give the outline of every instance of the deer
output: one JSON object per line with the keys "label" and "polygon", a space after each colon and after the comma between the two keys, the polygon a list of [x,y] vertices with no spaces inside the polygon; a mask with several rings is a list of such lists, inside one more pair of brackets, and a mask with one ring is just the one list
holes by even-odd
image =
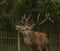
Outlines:
{"label": "deer", "polygon": [[[24,42],[26,46],[27,45],[30,49],[30,51],[48,51],[48,46],[49,42],[47,34],[43,32],[34,31],[33,29],[35,25],[35,23],[31,23],[33,24],[29,23],[29,19],[31,16],[30,14],[27,18],[25,14],[20,21],[22,24],[23,25],[16,25],[16,30],[22,33]],[[40,22],[39,25],[43,24],[48,18],[49,16],[50,15],[46,13],[45,15],[45,19]],[[40,20],[38,20],[40,16],[40,15],[39,13],[37,16],[37,22]]]}

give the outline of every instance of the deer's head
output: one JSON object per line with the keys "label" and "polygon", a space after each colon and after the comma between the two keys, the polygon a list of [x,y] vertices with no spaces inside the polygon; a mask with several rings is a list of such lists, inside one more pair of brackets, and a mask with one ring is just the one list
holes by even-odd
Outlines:
{"label": "deer's head", "polygon": [[25,14],[23,18],[22,16],[22,19],[19,21],[23,24],[19,25],[16,25],[16,30],[20,32],[24,35],[30,34],[28,33],[33,29],[35,24],[31,24],[27,22],[30,22],[28,21],[31,15],[27,16],[29,17],[27,19]]}

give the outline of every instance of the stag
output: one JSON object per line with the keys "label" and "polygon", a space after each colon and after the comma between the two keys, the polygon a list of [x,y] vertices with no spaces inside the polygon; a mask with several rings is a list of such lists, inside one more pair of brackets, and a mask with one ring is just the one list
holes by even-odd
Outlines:
{"label": "stag", "polygon": [[[48,37],[46,33],[35,31],[33,29],[35,25],[34,23],[30,24],[29,21],[29,19],[31,15],[26,18],[26,15],[23,16],[25,17],[22,17],[21,23],[24,23],[21,25],[16,25],[16,30],[17,30],[22,33],[25,45],[27,45],[30,49],[30,51],[48,51]],[[44,23],[47,19],[49,15],[50,14],[46,14],[45,19],[41,22],[38,24],[40,25]],[[37,19],[37,23],[40,16],[40,14],[38,14]]]}

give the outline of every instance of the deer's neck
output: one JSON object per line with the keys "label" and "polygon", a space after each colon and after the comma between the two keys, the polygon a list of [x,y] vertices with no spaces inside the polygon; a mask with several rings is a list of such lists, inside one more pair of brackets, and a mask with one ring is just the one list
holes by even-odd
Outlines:
{"label": "deer's neck", "polygon": [[25,44],[30,45],[32,44],[31,40],[31,36],[32,32],[31,30],[27,30],[25,31],[24,42]]}

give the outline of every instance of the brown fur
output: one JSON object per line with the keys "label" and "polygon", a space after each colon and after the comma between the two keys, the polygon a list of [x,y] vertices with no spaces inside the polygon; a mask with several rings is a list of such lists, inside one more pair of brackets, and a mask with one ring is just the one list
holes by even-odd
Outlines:
{"label": "brown fur", "polygon": [[30,27],[26,25],[20,26],[21,25],[17,26],[16,25],[16,30],[17,30],[22,33],[25,45],[29,46],[30,50],[31,51],[48,51],[48,37],[46,33],[41,32],[37,32],[31,29],[33,29],[30,25]]}
{"label": "brown fur", "polygon": [[[33,46],[33,44],[36,45],[39,50],[39,51],[43,51],[43,49],[46,51],[48,51],[48,39],[47,34],[39,32],[33,32],[32,37],[32,41],[31,39],[32,43]],[[32,49],[31,47],[29,48]],[[32,51],[34,50],[30,50]]]}

